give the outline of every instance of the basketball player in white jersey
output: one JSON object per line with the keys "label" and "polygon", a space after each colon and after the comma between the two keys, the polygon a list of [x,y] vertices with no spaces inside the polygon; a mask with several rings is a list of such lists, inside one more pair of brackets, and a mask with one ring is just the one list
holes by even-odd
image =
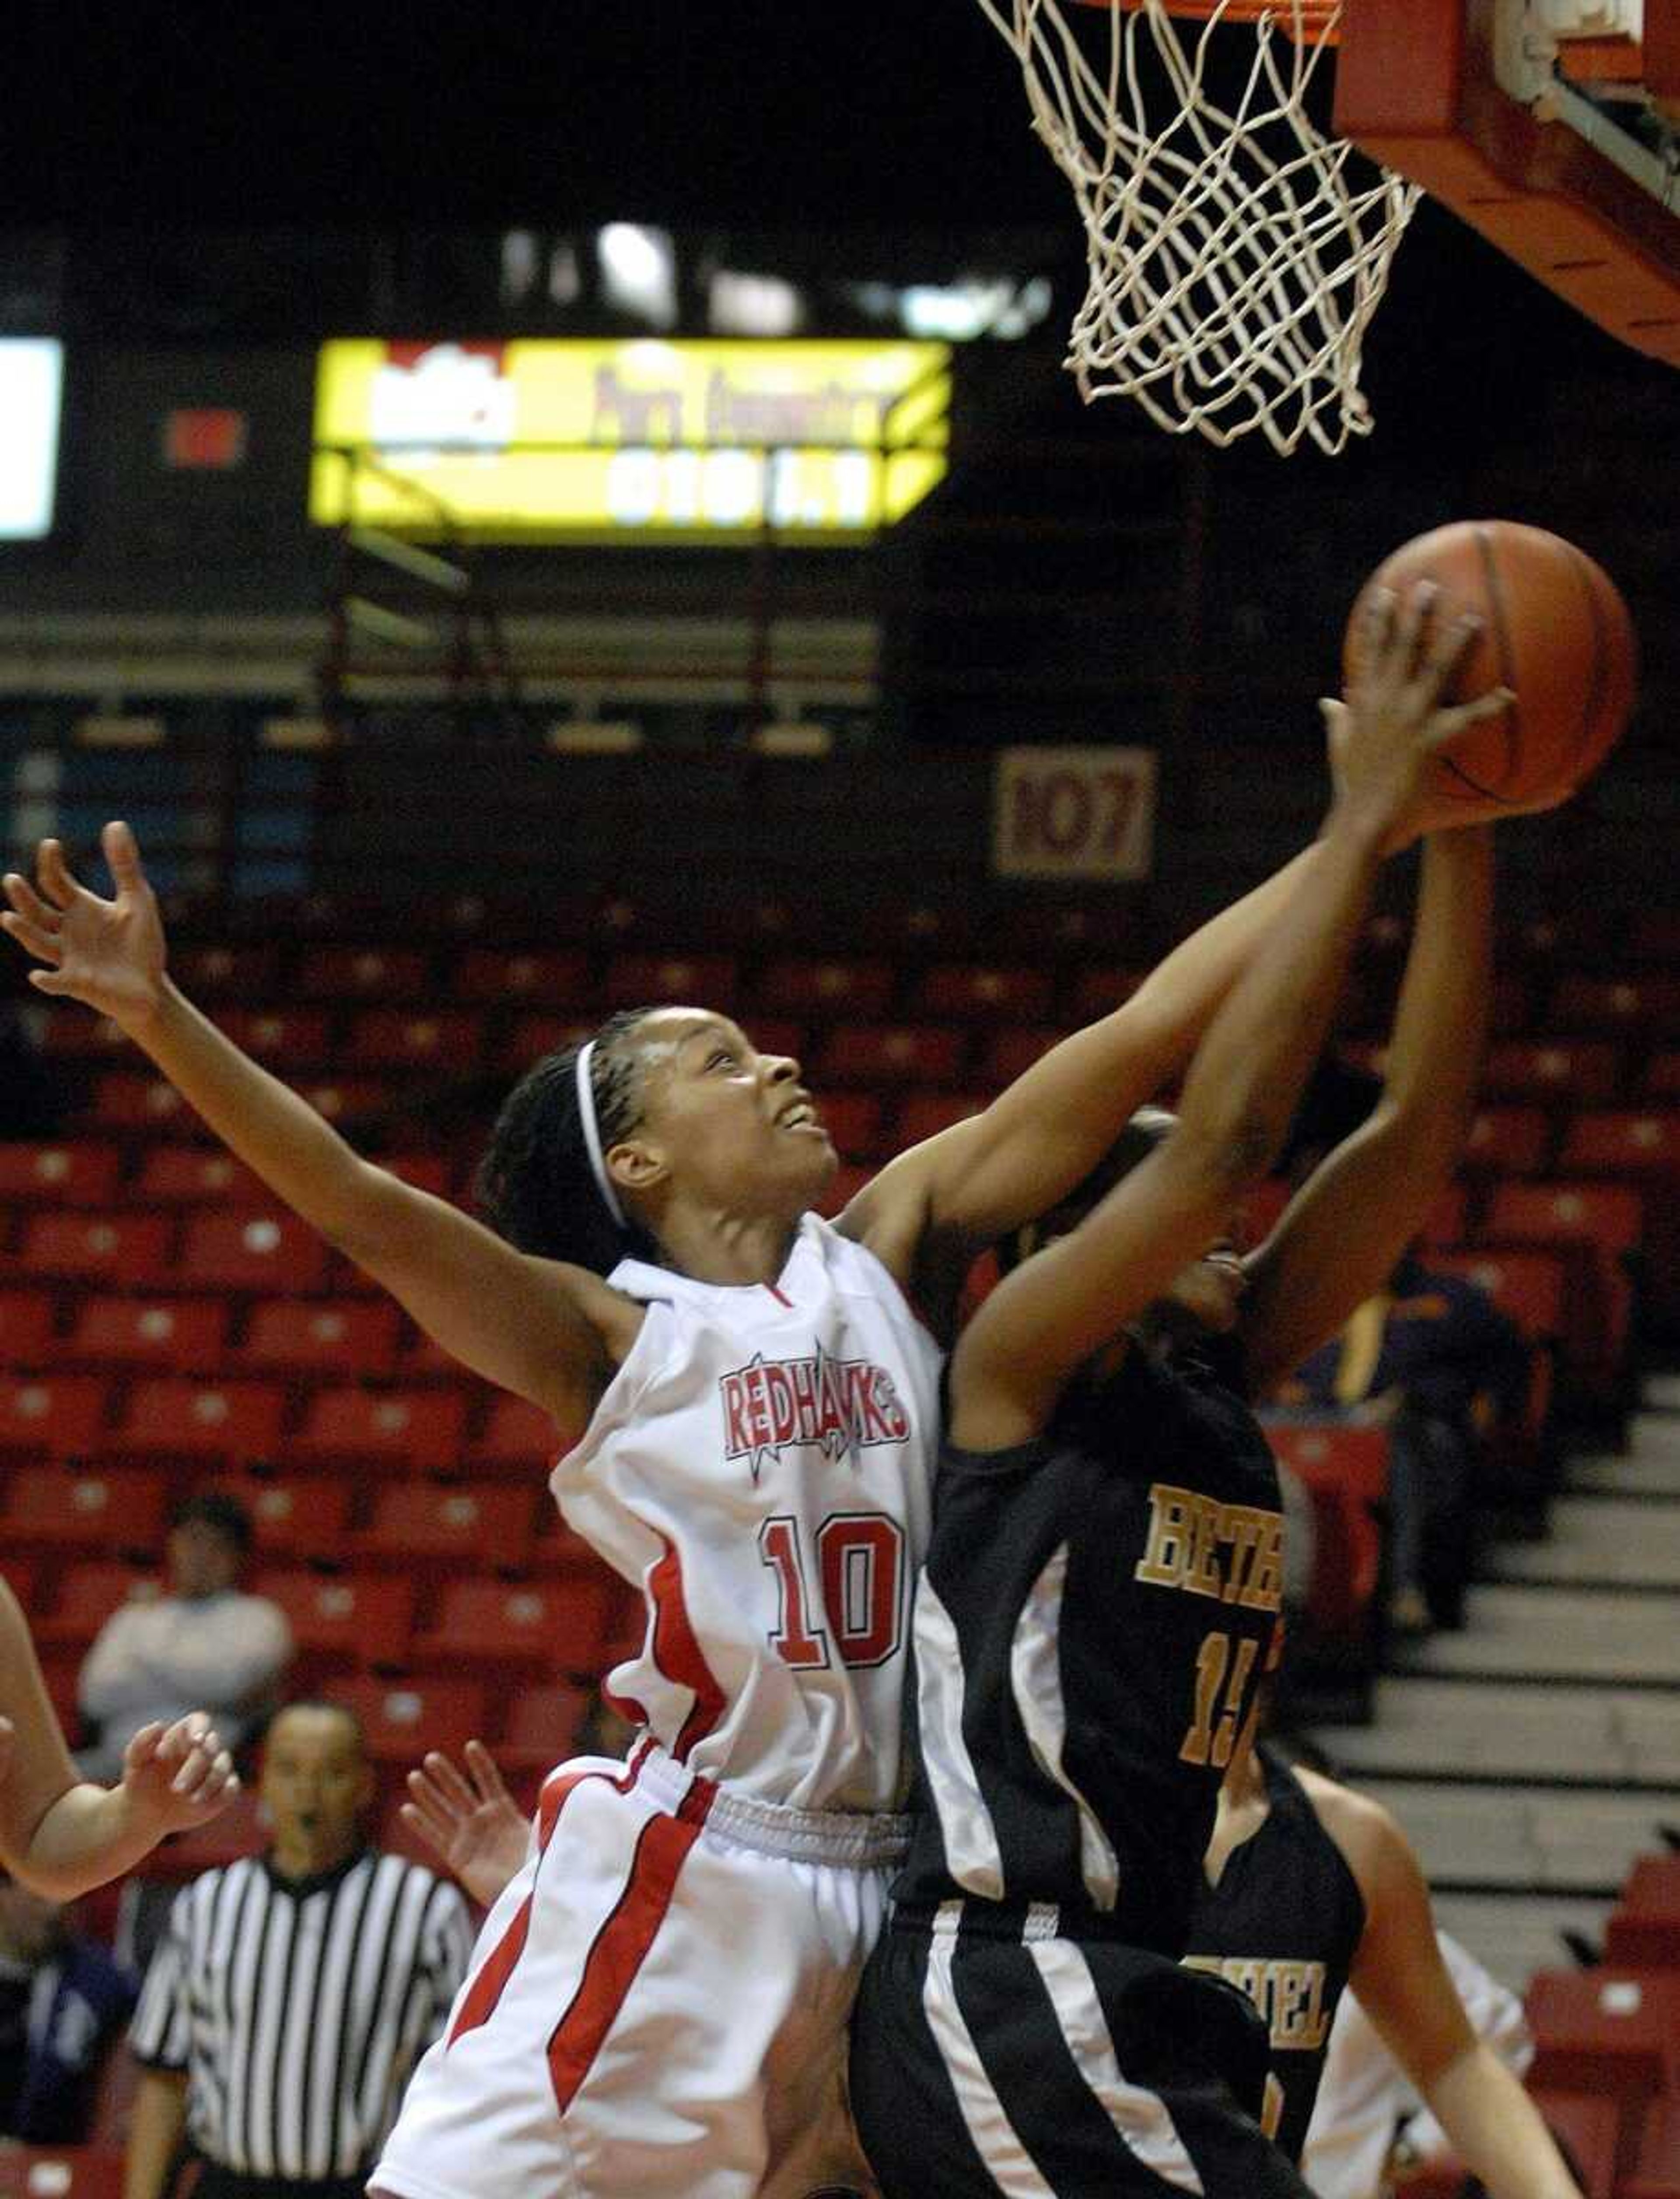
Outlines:
{"label": "basketball player in white jersey", "polygon": [[647,1598],[642,1648],[610,1677],[613,1699],[645,1731],[625,1765],[585,1760],[552,1775],[541,1799],[535,1853],[494,1909],[448,2032],[420,2068],[375,2184],[401,2199],[460,2199],[521,2185],[566,2199],[786,2199],[869,2186],[842,2102],[846,2015],[903,1840],[903,1645],[910,1579],[926,1545],[939,1360],[959,1281],[980,1247],[1050,1207],[1090,1172],[1134,1108],[1180,1069],[1317,850],[1311,849],[1176,952],[1123,1009],[1051,1051],[984,1113],[899,1157],[829,1226],[811,1213],[836,1159],[792,1059],[759,1054],[729,1018],[673,1005],[614,1018],[589,1044],[539,1063],[503,1109],[480,1181],[491,1228],[360,1159],[315,1111],[219,1034],[168,980],[162,927],[129,829],[112,823],[102,837],[116,895],[103,901],[75,881],[56,841],[42,843],[35,884],[8,875],[5,926],[38,963],[32,983],[103,1012],[137,1043],[227,1146],[470,1369],[548,1410],[568,1444],[552,1479],[563,1513]]}

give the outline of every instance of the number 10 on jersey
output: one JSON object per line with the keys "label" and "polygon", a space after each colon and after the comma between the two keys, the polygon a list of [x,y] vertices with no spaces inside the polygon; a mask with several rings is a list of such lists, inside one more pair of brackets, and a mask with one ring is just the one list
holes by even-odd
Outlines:
{"label": "number 10 on jersey", "polygon": [[785,1663],[796,1669],[826,1669],[836,1659],[846,1668],[877,1666],[887,1661],[901,1647],[904,1533],[898,1523],[881,1514],[836,1514],[823,1520],[814,1535],[814,1550],[806,1550],[799,1520],[790,1515],[775,1515],[764,1521],[758,1534],[761,1560],[774,1573],[778,1592],[778,1619],[769,1638]]}

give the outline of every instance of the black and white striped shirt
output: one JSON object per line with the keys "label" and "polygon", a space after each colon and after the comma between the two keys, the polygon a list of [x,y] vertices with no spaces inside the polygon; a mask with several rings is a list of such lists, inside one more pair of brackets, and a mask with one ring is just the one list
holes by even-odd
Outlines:
{"label": "black and white striped shirt", "polygon": [[420,1865],[366,1849],[331,1871],[294,1881],[278,1875],[263,1856],[206,1872],[183,1891],[148,1974],[130,2037],[137,2059],[153,2068],[188,2072],[187,2132],[206,2157],[244,2174],[307,2182],[357,2176],[375,2160],[416,2061],[441,2027],[467,1965],[473,1936],[460,1892]]}

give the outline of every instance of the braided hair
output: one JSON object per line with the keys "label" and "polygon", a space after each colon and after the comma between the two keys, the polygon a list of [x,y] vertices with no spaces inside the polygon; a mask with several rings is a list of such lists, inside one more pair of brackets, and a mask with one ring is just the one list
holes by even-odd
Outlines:
{"label": "braided hair", "polygon": [[[565,1260],[604,1275],[626,1256],[658,1259],[658,1247],[632,1218],[621,1228],[610,1212],[594,1173],[578,1105],[577,1064],[582,1046],[573,1043],[543,1057],[514,1087],[501,1109],[474,1182],[474,1198],[491,1226],[516,1248],[543,1257]],[[603,1152],[631,1132],[642,1119],[640,1074],[632,1036],[650,1010],[643,1007],[615,1012],[595,1034],[588,1077]]]}

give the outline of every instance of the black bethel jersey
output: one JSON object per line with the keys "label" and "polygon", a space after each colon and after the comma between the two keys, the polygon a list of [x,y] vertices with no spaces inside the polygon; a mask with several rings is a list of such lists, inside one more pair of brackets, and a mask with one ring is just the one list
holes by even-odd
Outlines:
{"label": "black bethel jersey", "polygon": [[[1057,1904],[1070,1937],[1085,1929],[1177,1958],[1183,1951],[1220,1783],[1268,1657],[1282,1592],[1282,1525],[1275,1461],[1246,1400],[1241,1350],[1233,1341],[1211,1339],[1168,1364],[1135,1344],[1113,1377],[1071,1392],[1045,1436],[1005,1451],[972,1454],[947,1444],[939,1464],[930,1552],[916,1590],[914,1629],[919,1738],[918,1825],[894,1898],[919,1907],[970,1896],[994,1904]],[[982,1922],[972,1901],[963,1927]]]}
{"label": "black bethel jersey", "polygon": [[1252,1998],[1270,2027],[1271,2073],[1279,2090],[1276,2125],[1268,2113],[1268,2131],[1293,2161],[1300,2159],[1323,2070],[1331,2024],[1364,1931],[1366,1908],[1353,1874],[1299,1780],[1279,1759],[1261,1752],[1270,1811],[1257,1832],[1229,1855],[1217,1887],[1205,1888],[1192,1923],[1187,1964],[1222,1976]]}

